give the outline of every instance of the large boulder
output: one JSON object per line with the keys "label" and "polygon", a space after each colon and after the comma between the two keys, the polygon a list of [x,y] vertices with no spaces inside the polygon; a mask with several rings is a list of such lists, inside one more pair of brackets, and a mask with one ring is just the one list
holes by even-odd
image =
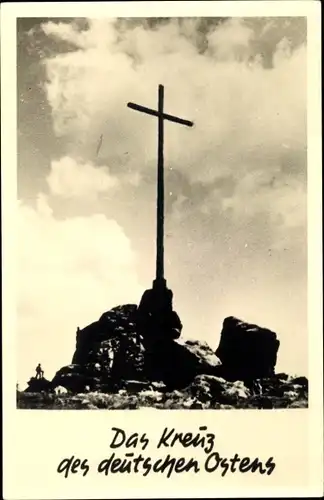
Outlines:
{"label": "large boulder", "polygon": [[137,333],[135,322],[136,305],[129,304],[124,306],[118,306],[103,314],[98,321],[82,329],[77,331],[77,337],[76,348],[72,361],[72,364],[82,366],[82,373],[88,376],[99,378],[102,384],[117,383],[126,379],[142,380],[144,376],[143,370],[144,366],[144,348],[141,336]]}
{"label": "large boulder", "polygon": [[24,392],[28,392],[33,393],[48,392],[52,390],[52,385],[50,381],[45,378],[41,378],[31,377],[27,384],[28,385]]}
{"label": "large boulder", "polygon": [[89,325],[82,329],[78,328],[76,336],[76,349],[72,361],[73,364],[84,364],[92,362],[98,347],[104,342],[113,339],[117,339],[124,335],[130,336],[133,339],[137,337],[135,323],[137,306],[132,304],[116,307],[107,312],[103,313],[99,320]]}
{"label": "large boulder", "polygon": [[280,344],[274,331],[244,322],[234,317],[228,317],[224,321],[219,345],[215,353],[222,363],[222,376],[228,380],[237,380],[250,381],[261,378],[270,377],[274,375],[278,349]]}
{"label": "large boulder", "polygon": [[170,340],[158,341],[160,342],[145,343],[145,369],[148,380],[158,380],[162,381],[171,389],[181,388],[185,387],[192,382],[195,377],[200,374],[216,374],[221,365],[220,361],[206,342],[195,340],[190,340],[184,341],[180,340],[174,341]]}
{"label": "large boulder", "polygon": [[182,329],[182,324],[178,315],[173,309],[173,292],[166,285],[166,281],[162,279],[154,281],[152,288],[145,291],[142,297],[136,312],[136,323],[138,331],[144,339],[148,338],[158,340],[174,340],[180,337]]}
{"label": "large boulder", "polygon": [[52,381],[52,385],[54,389],[58,387],[63,387],[69,391],[73,393],[80,393],[84,392],[87,386],[91,389],[95,388],[94,387],[95,381],[94,375],[88,367],[75,364],[72,364],[61,368],[55,375]]}
{"label": "large boulder", "polygon": [[87,389],[108,392],[117,390],[122,384],[125,379],[144,380],[144,348],[141,337],[136,330],[135,321],[136,305],[129,304],[116,307],[105,313],[95,322],[82,329],[78,328],[76,338],[76,348],[72,360],[72,364],[61,368],[56,374],[52,382],[54,387],[61,386],[75,393],[83,392]]}

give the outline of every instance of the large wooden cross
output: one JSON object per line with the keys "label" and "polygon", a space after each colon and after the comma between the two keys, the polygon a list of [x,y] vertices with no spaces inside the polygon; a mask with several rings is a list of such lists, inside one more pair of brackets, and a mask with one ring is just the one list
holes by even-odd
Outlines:
{"label": "large wooden cross", "polygon": [[154,284],[159,286],[163,285],[166,286],[166,282],[164,278],[164,120],[166,120],[191,127],[193,126],[193,122],[179,118],[175,116],[164,113],[164,86],[159,84],[158,91],[158,111],[140,105],[129,102],[127,106],[132,109],[138,111],[157,117],[158,117],[158,151],[157,174],[157,230],[156,247],[157,251],[156,256],[156,279]]}

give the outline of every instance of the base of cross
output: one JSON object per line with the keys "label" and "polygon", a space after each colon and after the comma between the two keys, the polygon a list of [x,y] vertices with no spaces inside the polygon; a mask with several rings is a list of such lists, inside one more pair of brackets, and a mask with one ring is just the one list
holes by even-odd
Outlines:
{"label": "base of cross", "polygon": [[167,288],[167,283],[166,279],[162,278],[157,278],[153,280],[153,289],[158,290],[168,289]]}
{"label": "base of cross", "polygon": [[173,340],[179,338],[181,334],[182,326],[179,316],[173,309],[173,292],[167,288],[166,280],[162,278],[154,279],[152,288],[145,291],[141,299],[137,312],[137,327],[140,334],[147,340]]}

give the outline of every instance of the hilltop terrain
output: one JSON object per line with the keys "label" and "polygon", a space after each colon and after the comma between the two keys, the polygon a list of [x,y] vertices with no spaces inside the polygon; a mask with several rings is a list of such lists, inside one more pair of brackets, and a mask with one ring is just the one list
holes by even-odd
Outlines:
{"label": "hilltop terrain", "polygon": [[[144,407],[153,407],[163,409],[233,409],[252,408],[259,409],[308,407],[308,380],[304,377],[293,377],[283,373],[274,373],[280,343],[275,332],[229,317],[224,320],[219,345],[215,352],[205,342],[197,340],[184,340],[180,338],[182,324],[173,311],[163,316],[163,324],[151,324],[147,332],[140,328],[139,309],[136,305],[131,304],[113,308],[87,327],[77,331],[75,352],[72,357],[72,363],[59,369],[51,381],[41,378],[31,378],[25,391],[17,393],[17,408],[62,409],[133,409]],[[155,334],[161,329],[160,335]]]}

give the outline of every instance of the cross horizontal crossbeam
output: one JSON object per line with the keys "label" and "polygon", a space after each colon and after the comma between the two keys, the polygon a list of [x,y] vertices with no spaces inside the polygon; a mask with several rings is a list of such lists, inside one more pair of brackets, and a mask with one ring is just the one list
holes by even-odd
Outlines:
{"label": "cross horizontal crossbeam", "polygon": [[191,127],[194,125],[192,121],[182,119],[175,116],[164,113],[160,114],[159,111],[154,110],[131,102],[130,101],[127,105],[129,108],[157,117],[161,116],[163,120],[164,119],[173,122],[177,123]]}

